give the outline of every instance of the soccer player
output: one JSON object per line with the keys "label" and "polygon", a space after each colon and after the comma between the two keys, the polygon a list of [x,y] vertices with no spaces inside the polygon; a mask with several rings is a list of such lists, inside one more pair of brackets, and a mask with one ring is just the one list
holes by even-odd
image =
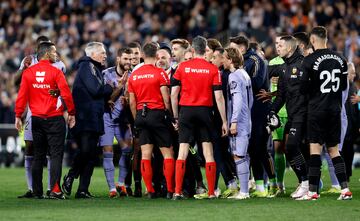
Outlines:
{"label": "soccer player", "polygon": [[304,58],[297,47],[297,43],[295,38],[291,36],[282,36],[278,46],[279,56],[285,60],[284,73],[279,76],[277,95],[271,107],[269,118],[273,115],[276,115],[285,103],[288,116],[288,120],[285,126],[284,134],[286,138],[285,145],[285,151],[287,159],[301,184],[297,191],[290,196],[295,199],[304,196],[308,191],[309,186],[308,182],[306,162],[301,152],[301,147],[304,137],[306,116],[307,108],[306,109],[307,99],[300,91],[300,87],[301,83],[300,78],[302,60]]}
{"label": "soccer player", "polygon": [[[228,150],[229,145],[229,141],[227,137],[221,137],[221,125],[222,123],[220,115],[215,104],[213,108],[214,116],[214,122],[216,129],[216,140],[214,144],[214,157],[217,164],[217,174],[215,186],[216,188],[215,192],[216,196],[221,195],[222,198],[226,198],[231,195],[237,193],[238,191],[237,183],[235,177],[235,165],[233,161],[233,158]],[[221,73],[223,95],[226,104],[227,99],[228,77],[231,72],[223,67],[224,54],[224,50],[222,47],[218,47],[213,50],[212,57],[210,60],[211,63],[217,66]],[[220,172],[227,188],[222,194],[218,184]],[[214,44],[218,45],[216,46],[222,45],[218,42]],[[216,42],[217,40],[213,41]]]}
{"label": "soccer player", "polygon": [[152,183],[152,179],[153,173],[151,163],[152,154],[154,145],[159,147],[164,158],[164,174],[167,182],[168,198],[171,198],[174,191],[174,186],[173,182],[175,162],[173,156],[173,151],[171,147],[171,137],[169,125],[169,115],[165,113],[170,111],[170,100],[168,88],[169,82],[168,76],[162,69],[155,67],[157,47],[154,43],[148,43],[143,46],[144,61],[144,65],[132,73],[128,85],[130,108],[135,121],[135,125],[139,132],[139,137],[142,157],[141,164],[141,171],[144,182],[146,186],[149,198],[155,198],[155,192]]}
{"label": "soccer player", "polygon": [[252,86],[250,77],[242,67],[243,63],[243,59],[238,49],[234,48],[226,48],[224,55],[224,68],[231,71],[228,81],[228,88],[227,117],[228,117],[230,136],[229,134],[230,146],[236,166],[236,170],[240,185],[240,192],[236,195],[229,197],[240,200],[250,198],[248,184],[250,172],[249,170],[250,166],[249,157],[247,152],[251,130],[251,109],[253,102]]}
{"label": "soccer player", "polygon": [[205,54],[205,59],[209,62],[211,62],[211,60],[213,57],[213,53],[214,53],[216,48],[222,48],[222,46],[220,42],[217,39],[211,38],[206,40],[208,41],[208,42]]}
{"label": "soccer player", "polygon": [[[24,133],[25,147],[25,171],[28,190],[25,194],[17,197],[20,198],[25,198],[32,197],[32,177],[31,168],[33,160],[33,147],[32,143],[33,141],[32,128],[31,111],[28,107],[26,114],[25,121]],[[15,77],[15,85],[20,85],[21,80],[23,71],[29,67],[38,63],[40,58],[39,58],[37,53],[25,57],[22,61],[18,72]],[[58,59],[58,55],[55,61],[52,65],[60,70],[64,73],[66,72],[66,68],[64,63]],[[50,180],[51,174],[50,167],[51,163],[50,156],[47,156],[48,179],[47,194],[48,196],[50,192]],[[49,38],[45,36],[39,36],[36,41],[37,47],[39,46],[41,42],[50,42]],[[54,89],[55,90],[49,90],[49,93],[53,96],[57,97],[59,99],[58,102],[62,102],[59,97],[58,90]]]}
{"label": "soccer player", "polygon": [[341,123],[342,91],[346,89],[347,85],[347,64],[345,58],[337,53],[327,48],[327,31],[323,26],[318,26],[313,28],[310,34],[310,41],[316,51],[303,59],[302,70],[302,83],[301,92],[309,96],[307,120],[307,126],[308,138],[310,143],[309,178],[309,192],[298,200],[316,200],[320,197],[317,192],[318,188],[321,170],[321,157],[322,145],[325,144],[333,163],[336,175],[341,187],[341,193],[337,200],[345,200],[352,199],[352,194],[349,189],[346,175],[345,164],[339,152],[338,145],[340,143]]}
{"label": "soccer player", "polygon": [[[273,160],[267,149],[267,144],[269,135],[266,129],[267,121],[267,116],[270,111],[270,106],[268,102],[264,102],[254,99],[254,103],[252,109],[252,128],[251,137],[249,143],[249,151],[252,169],[256,185],[256,190],[252,195],[256,197],[268,197],[268,191],[264,187],[264,168],[268,176],[272,189],[276,189],[276,181]],[[241,35],[230,39],[230,47],[238,48],[243,55],[244,59],[244,68],[251,78],[252,83],[253,95],[258,94],[261,89],[268,91],[269,87],[269,84],[265,62],[257,53],[249,48],[249,41],[247,37]]]}
{"label": "soccer player", "polygon": [[[141,153],[137,132],[134,130],[133,125],[133,119],[131,119],[131,122],[133,134],[133,157],[132,162],[129,166],[128,169],[128,173],[125,180],[125,184],[127,192],[129,196],[133,195],[135,197],[141,197],[142,195],[141,175],[140,166]],[[134,71],[134,70],[142,65],[141,60],[142,60],[141,55],[141,45],[137,42],[132,42],[128,44],[128,46],[132,51],[131,64],[132,65],[131,70]],[[132,180],[132,175],[133,173],[135,186],[134,193],[131,188]]]}
{"label": "soccer player", "polygon": [[141,45],[137,42],[132,42],[128,44],[128,47],[132,50],[132,54],[131,61],[132,69],[136,66],[140,64],[141,62]]}
{"label": "soccer player", "polygon": [[42,183],[43,163],[48,149],[50,153],[51,163],[50,169],[51,173],[50,182],[50,189],[49,198],[56,199],[65,199],[58,185],[61,177],[62,160],[63,156],[66,127],[65,121],[63,117],[64,105],[58,103],[58,98],[54,97],[49,94],[49,89],[59,89],[60,92],[69,112],[68,123],[71,129],[75,124],[75,109],[70,90],[63,73],[58,69],[52,66],[52,63],[56,62],[57,57],[55,45],[50,42],[43,42],[39,44],[37,52],[38,63],[26,69],[23,74],[19,92],[16,102],[16,109],[15,107],[16,117],[15,126],[19,131],[22,130],[22,124],[21,117],[26,107],[27,103],[32,111],[32,129],[34,153],[34,159],[32,167],[32,175],[33,181],[32,185],[33,191],[33,196],[38,199],[43,198],[43,187]]}
{"label": "soccer player", "polygon": [[[100,137],[99,143],[103,150],[103,164],[105,175],[109,188],[109,197],[112,198],[116,197],[118,192],[120,196],[128,196],[125,186],[125,177],[127,176],[128,170],[126,163],[130,161],[132,151],[131,144],[131,133],[128,126],[125,111],[124,103],[120,102],[119,96],[125,96],[125,87],[129,75],[129,71],[131,67],[131,60],[132,52],[130,48],[122,48],[118,50],[117,57],[117,64],[115,67],[111,67],[103,71],[104,81],[109,83],[119,90],[118,98],[111,107],[106,109],[103,117],[104,119],[104,126],[105,134]],[[113,161],[113,142],[115,136],[121,148],[121,155],[119,161],[119,170],[118,183],[115,184],[114,179],[114,175],[115,169]],[[116,89],[113,93],[116,93]]]}
{"label": "soccer player", "polygon": [[171,76],[174,74],[177,67],[184,59],[185,52],[188,51],[190,45],[189,42],[185,39],[175,39],[171,41],[172,56],[174,63],[172,66],[172,71]]}
{"label": "soccer player", "polygon": [[[180,144],[178,158],[176,162],[176,184],[174,200],[183,198],[182,193],[182,187],[185,170],[185,163],[189,150],[189,144],[194,141],[194,134],[196,130],[200,142],[201,142],[206,163],[205,165],[208,184],[208,198],[216,198],[214,189],[216,174],[216,166],[213,155],[212,134],[214,130],[212,119],[211,107],[213,106],[213,89],[215,92],[215,98],[222,120],[222,136],[226,135],[228,131],[225,113],[225,107],[221,84],[221,77],[217,67],[209,63],[204,59],[207,42],[205,38],[198,36],[192,40],[192,50],[194,54],[194,59],[180,63],[173,77],[171,97],[172,107],[175,119],[178,119],[179,131],[179,142]],[[178,102],[178,97],[181,89],[181,93],[180,102]],[[179,109],[178,104],[182,107],[179,114]]]}

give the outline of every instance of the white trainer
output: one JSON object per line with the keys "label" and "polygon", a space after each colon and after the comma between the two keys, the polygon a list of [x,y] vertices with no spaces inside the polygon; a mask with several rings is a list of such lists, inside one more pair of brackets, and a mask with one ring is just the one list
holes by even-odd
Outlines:
{"label": "white trainer", "polygon": [[228,199],[232,199],[239,200],[249,199],[250,197],[249,193],[245,193],[239,192],[237,194],[232,196],[228,197]]}

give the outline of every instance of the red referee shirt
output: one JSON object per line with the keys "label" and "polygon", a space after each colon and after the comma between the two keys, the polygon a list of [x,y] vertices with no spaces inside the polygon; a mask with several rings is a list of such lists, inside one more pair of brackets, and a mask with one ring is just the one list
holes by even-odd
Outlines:
{"label": "red referee shirt", "polygon": [[161,86],[169,86],[169,80],[167,75],[163,69],[158,68],[153,65],[149,64],[145,64],[139,68],[134,71],[131,75],[128,82],[128,90],[130,93],[134,93],[136,100],[137,106],[137,110],[141,110],[143,108],[143,104],[146,103],[149,109],[165,109],[164,101],[163,100],[160,89]]}
{"label": "red referee shirt", "polygon": [[15,111],[17,117],[21,117],[28,103],[33,116],[41,117],[45,118],[63,115],[64,105],[58,106],[58,97],[53,97],[49,94],[49,90],[58,88],[60,90],[60,94],[68,109],[69,115],[75,115],[75,110],[71,93],[63,73],[55,67],[51,65],[50,61],[46,60],[40,60],[38,63],[26,69],[23,73],[20,88],[16,102]]}
{"label": "red referee shirt", "polygon": [[195,58],[188,61],[180,63],[173,77],[181,82],[181,93],[179,105],[183,106],[213,106],[213,86],[217,86],[221,85],[221,76],[217,66],[214,65],[201,58]]}

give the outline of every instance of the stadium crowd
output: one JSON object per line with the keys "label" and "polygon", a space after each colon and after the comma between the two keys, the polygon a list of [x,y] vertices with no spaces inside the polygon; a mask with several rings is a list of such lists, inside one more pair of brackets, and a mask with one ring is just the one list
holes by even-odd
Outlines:
{"label": "stadium crowd", "polygon": [[[328,147],[328,163],[332,168],[332,191],[340,194],[339,201],[353,198],[347,184],[352,173],[339,153],[338,142],[344,145],[345,130],[340,141],[340,111],[347,101],[353,111],[350,100],[357,100],[347,90],[356,93],[355,85],[347,86],[347,73],[354,75],[359,65],[359,18],[351,16],[346,10],[360,8],[352,2],[300,3],[257,1],[250,3],[231,1],[224,5],[214,1],[127,1],[124,5],[114,2],[104,4],[94,1],[73,1],[48,2],[40,7],[39,3],[25,2],[20,7],[26,10],[9,15],[6,7],[17,9],[21,3],[9,1],[2,4],[4,43],[1,47],[10,47],[4,54],[2,93],[2,121],[11,123],[14,118],[14,102],[17,98],[15,126],[21,131],[27,95],[22,81],[18,98],[12,83],[16,75],[42,69],[40,65],[48,65],[48,70],[55,70],[54,66],[66,74],[68,84],[72,88],[76,115],[62,79],[56,81],[58,88],[40,96],[51,96],[56,105],[56,111],[36,110],[31,102],[34,138],[29,139],[26,148],[34,148],[34,152],[25,159],[29,191],[21,197],[42,197],[42,186],[38,175],[46,150],[39,142],[47,132],[39,129],[55,116],[58,121],[60,96],[69,109],[69,124],[78,148],[72,167],[64,178],[60,189],[59,155],[57,146],[49,140],[48,169],[49,173],[48,196],[54,199],[63,199],[62,191],[70,196],[74,179],[80,177],[80,184],[74,198],[92,198],[89,187],[96,154],[95,147],[98,143],[103,149],[103,164],[110,197],[129,195],[142,196],[141,175],[149,197],[154,198],[160,195],[177,200],[193,196],[198,199],[222,197],[226,198],[245,199],[250,197],[248,184],[251,164],[255,185],[254,197],[274,197],[285,194],[285,186],[274,166],[272,156],[267,149],[269,132],[285,126],[277,139],[286,149],[282,152],[275,147],[275,166],[286,158],[298,178],[298,187],[291,197],[300,200],[318,200],[320,191],[320,156],[323,143]],[[334,59],[338,62],[331,67],[322,66],[320,81],[327,72],[331,78],[320,84],[321,94],[303,89],[315,85],[316,69],[311,65]],[[119,180],[114,184],[113,146],[114,135],[118,141],[122,152],[119,162]],[[333,121],[328,125],[335,129],[325,133],[326,123],[318,119],[327,114],[324,110],[334,110]],[[285,103],[289,122],[281,122],[277,113]],[[208,191],[202,181],[199,163],[205,166]],[[218,186],[219,172],[223,176],[227,189],[222,193]],[[34,42],[35,33],[49,36],[49,40]],[[278,86],[277,93],[269,92],[269,81]],[[310,144],[310,153],[304,150],[305,133]],[[130,145],[134,145],[134,157],[139,159],[131,161]],[[355,119],[350,119],[351,127],[359,131]],[[134,173],[135,191],[131,189],[132,169]],[[36,81],[41,83],[42,72],[36,72]],[[227,146],[231,152],[222,153],[222,146]],[[143,51],[142,64],[136,53]],[[145,84],[140,82],[150,78],[157,78]],[[31,84],[44,90],[44,84]],[[308,101],[316,105],[305,108]],[[161,154],[155,150],[154,145],[160,147]],[[326,89],[330,81],[336,85]],[[199,74],[208,74],[205,81]],[[303,131],[307,121],[307,134]],[[347,118],[358,115],[352,112]],[[88,79],[85,73],[93,73]],[[339,97],[343,90],[343,102]],[[103,65],[109,68],[102,72]],[[32,167],[32,178],[28,173]],[[142,48],[137,42],[144,42]],[[275,97],[273,104],[268,101]],[[130,144],[131,135],[135,137]],[[167,89],[171,85],[170,95]]]}

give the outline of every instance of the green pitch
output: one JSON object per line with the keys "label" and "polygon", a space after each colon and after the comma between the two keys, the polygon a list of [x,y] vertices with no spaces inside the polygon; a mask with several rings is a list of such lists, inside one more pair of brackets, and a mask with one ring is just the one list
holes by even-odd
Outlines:
{"label": "green pitch", "polygon": [[[15,169],[0,169],[0,220],[12,221],[17,220],[27,221],[32,220],[59,220],[63,221],[74,220],[82,220],[86,221],[93,220],[99,221],[108,220],[194,220],[215,220],[219,221],[226,220],[315,220],[358,220],[360,216],[360,170],[355,169],[350,186],[353,193],[354,199],[350,201],[336,201],[337,195],[321,195],[320,200],[308,202],[292,200],[288,197],[269,199],[252,199],[241,201],[223,199],[211,200],[192,200],[174,201],[162,199],[156,199],[150,200],[144,197],[140,199],[132,198],[126,198],[108,199],[107,186],[102,168],[96,169],[93,176],[90,192],[97,196],[95,199],[85,200],[77,200],[73,198],[64,201],[52,200],[16,199],[16,196],[24,193],[26,189],[23,167]],[[294,191],[296,182],[293,172],[288,172],[285,176],[287,195]],[[329,188],[329,179],[327,171],[323,171],[324,189]],[[74,182],[74,190],[77,186],[77,182]],[[44,173],[44,180],[47,178]],[[67,172],[68,168],[63,170]]]}

